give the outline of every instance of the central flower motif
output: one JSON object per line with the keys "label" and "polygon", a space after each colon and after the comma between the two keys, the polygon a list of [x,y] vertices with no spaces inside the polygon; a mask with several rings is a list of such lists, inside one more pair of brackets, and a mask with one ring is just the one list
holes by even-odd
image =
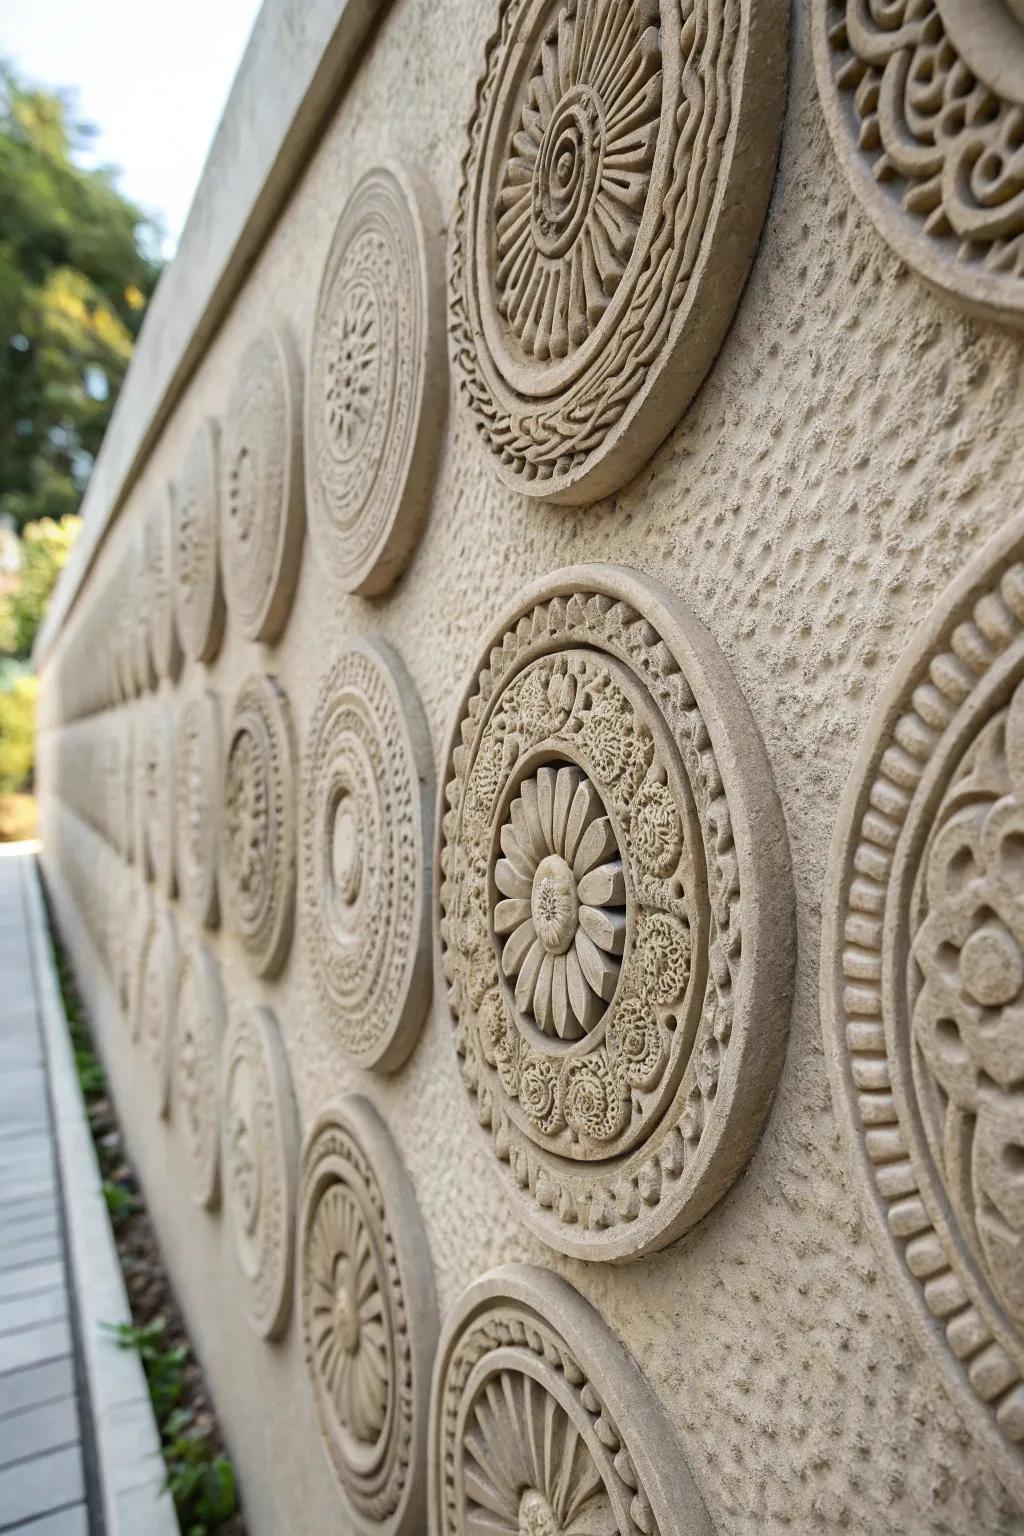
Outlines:
{"label": "central flower motif", "polygon": [[236,528],[238,538],[244,542],[250,537],[255,519],[258,499],[257,472],[253,456],[247,447],[243,446],[239,451],[231,468],[228,483],[228,510],[230,518]]}
{"label": "central flower motif", "polygon": [[343,1184],[331,1184],[319,1202],[308,1237],[307,1261],[311,1292],[311,1339],[315,1368],[326,1391],[331,1397],[340,1423],[360,1442],[375,1443],[386,1422],[391,1362],[384,1303],[372,1242],[357,1200]]}
{"label": "central flower motif", "polygon": [[504,856],[495,868],[495,883],[502,897],[493,909],[493,928],[501,941],[501,968],[514,987],[517,1006],[545,1032],[566,1040],[579,1039],[597,1024],[618,983],[626,928],[624,873],[615,835],[596,788],[576,765],[546,766],[523,782],[499,837]]}
{"label": "central flower motif", "polygon": [[358,445],[371,414],[378,387],[380,367],[380,321],[375,297],[365,283],[345,288],[340,312],[329,338],[326,364],[327,390],[325,405],[327,425],[340,451],[345,455],[351,454]]}
{"label": "central flower motif", "polygon": [[530,1488],[525,1491],[520,1502],[519,1513],[519,1536],[562,1536],[562,1527],[547,1498],[535,1489]]}

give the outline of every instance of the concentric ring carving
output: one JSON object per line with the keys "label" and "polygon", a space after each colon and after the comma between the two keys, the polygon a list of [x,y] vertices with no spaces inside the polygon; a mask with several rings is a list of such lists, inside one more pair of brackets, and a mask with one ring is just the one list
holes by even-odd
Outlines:
{"label": "concentric ring carving", "polygon": [[361,1531],[398,1536],[422,1532],[425,1526],[425,1462],[430,1373],[437,1341],[438,1323],[430,1254],[411,1183],[385,1126],[368,1100],[352,1095],[326,1110],[309,1130],[302,1156],[299,1231],[300,1289],[304,1345],[326,1451],[349,1513]]}
{"label": "concentric ring carving", "polygon": [[319,556],[345,591],[373,594],[388,589],[401,573],[419,534],[429,501],[446,397],[443,320],[438,223],[430,193],[396,166],[380,166],[363,175],[344,208],[327,256],[314,320],[305,425],[310,523]]}
{"label": "concentric ring carving", "polygon": [[628,1258],[663,1246],[691,1227],[727,1189],[756,1143],[781,1063],[788,1023],[794,943],[792,887],[784,823],[762,743],[723,655],[685,606],[653,581],[616,566],[587,566],[554,574],[530,591],[497,632],[461,704],[447,764],[439,860],[440,942],[463,1077],[524,1220],[560,1251],[584,1258]]}
{"label": "concentric ring carving", "polygon": [[179,966],[176,989],[172,1075],[173,1108],[185,1146],[190,1191],[195,1204],[213,1211],[220,1202],[220,1119],[219,1080],[225,1023],[225,1008],[218,967],[208,948],[195,938],[186,947]]}
{"label": "concentric ring carving", "polygon": [[279,638],[288,619],[300,566],[305,519],[302,476],[301,412],[301,370],[290,337],[280,326],[259,331],[242,355],[226,418],[221,458],[220,531],[222,572],[229,608],[246,638],[271,642]]}
{"label": "concentric ring carving", "polygon": [[219,922],[218,869],[222,775],[219,702],[214,694],[206,690],[186,703],[180,715],[175,748],[175,805],[177,821],[177,875],[182,900],[198,924],[212,928]]}
{"label": "concentric ring carving", "polygon": [[398,658],[380,643],[364,641],[345,652],[324,679],[307,743],[303,790],[305,906],[308,914],[313,975],[345,1054],[359,1066],[393,1070],[407,1057],[417,1038],[430,995],[430,904],[434,779],[428,731],[416,693]]}
{"label": "concentric ring carving", "polygon": [[144,526],[144,550],[145,600],[142,607],[142,620],[148,627],[151,654],[158,676],[162,678],[175,678],[180,670],[182,657],[175,609],[173,525],[174,516],[173,489],[168,485],[152,502]]}
{"label": "concentric ring carving", "polygon": [[458,1303],[439,1347],[432,1389],[430,1440],[430,1529],[438,1536],[571,1536],[711,1536],[713,1528],[678,1441],[660,1403],[634,1361],[598,1313],[566,1280],[530,1265],[511,1265],[493,1270],[470,1286]]}
{"label": "concentric ring carving", "polygon": [[295,1191],[299,1150],[296,1112],[287,1061],[274,1014],[264,1006],[252,1006],[232,1017],[224,1042],[222,1069],[222,1171],[225,1205],[231,1216],[237,1259],[243,1283],[240,1299],[254,1332],[269,1340],[279,1338],[286,1328],[291,1308]]}
{"label": "concentric ring carving", "polygon": [[1024,561],[1024,517],[1018,516],[943,597],[899,664],[871,722],[843,802],[831,853],[822,966],[822,1007],[835,1101],[845,1123],[881,1247],[893,1265],[902,1294],[1007,1486],[1024,1506],[1024,967]]}
{"label": "concentric ring carving", "polygon": [[142,932],[133,1014],[133,1039],[141,1041],[156,1089],[158,1113],[165,1118],[169,1109],[172,1040],[174,1027],[174,1013],[178,966],[178,945],[175,923],[170,911],[163,901],[156,899],[151,902]]}
{"label": "concentric ring carving", "polygon": [[197,430],[188,449],[175,497],[174,560],[176,620],[183,650],[192,660],[211,662],[220,648],[224,629],[225,611],[219,559],[219,497],[218,426],[212,419],[205,420]]}
{"label": "concentric ring carving", "polygon": [[176,890],[174,767],[175,736],[171,713],[161,701],[153,700],[144,705],[136,741],[136,768],[138,783],[136,792],[137,844],[142,853],[141,866],[146,876],[154,880],[165,896],[172,897]]}
{"label": "concentric ring carving", "polygon": [[278,973],[290,947],[293,929],[296,871],[295,753],[290,713],[285,693],[275,678],[259,675],[246,681],[235,700],[225,748],[221,827],[220,892],[226,922],[248,953],[257,974],[269,977]]}
{"label": "concentric ring carving", "polygon": [[788,6],[781,0],[641,0],[504,0],[478,92],[453,229],[449,311],[451,349],[464,399],[505,483],[528,495],[583,504],[615,491],[640,469],[686,409],[721,346],[752,262],[771,190],[784,98]]}

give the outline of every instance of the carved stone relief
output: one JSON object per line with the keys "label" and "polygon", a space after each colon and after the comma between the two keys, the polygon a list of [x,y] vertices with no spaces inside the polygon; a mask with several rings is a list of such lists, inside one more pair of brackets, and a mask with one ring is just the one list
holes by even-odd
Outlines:
{"label": "carved stone relief", "polygon": [[1018,516],[944,596],[907,651],[876,711],[842,805],[830,862],[822,968],[822,1007],[836,1106],[845,1123],[879,1240],[914,1316],[1007,1486],[1024,1505],[1024,934],[1024,890],[1019,852],[1024,845],[1024,518]]}
{"label": "carved stone relief", "polygon": [[300,565],[304,526],[301,425],[301,369],[290,338],[281,328],[261,330],[247,347],[241,359],[225,423],[221,457],[220,532],[222,574],[230,613],[248,639],[270,641],[278,639],[288,619]]}
{"label": "carved stone relief", "polygon": [[386,1126],[368,1101],[353,1094],[323,1112],[308,1132],[302,1156],[299,1231],[300,1293],[304,1346],[325,1447],[348,1513],[361,1531],[398,1536],[420,1536],[425,1527],[425,1455],[431,1367],[437,1342],[438,1322],[431,1258],[412,1186]]}
{"label": "carved stone relief", "polygon": [[903,260],[936,287],[970,309],[1016,325],[1024,325],[1024,8],[1015,0],[814,0],[814,38],[820,96],[836,152],[858,197],[878,229]]}
{"label": "carved stone relief", "polygon": [[146,586],[143,614],[150,636],[150,652],[158,677],[175,678],[179,672],[182,658],[176,618],[173,566],[173,494],[169,485],[151,504],[144,529],[144,554]]}
{"label": "carved stone relief", "polygon": [[141,1043],[147,1059],[155,1089],[158,1113],[165,1118],[169,1109],[171,1059],[178,963],[178,944],[174,919],[167,905],[160,899],[154,899],[150,905],[139,954],[133,1017],[133,1038]]}
{"label": "carved stone relief", "polygon": [[538,582],[495,634],[460,706],[445,769],[439,865],[439,938],[462,1073],[511,1194],[532,1231],[565,1253],[584,1258],[629,1258],[659,1248],[688,1230],[725,1192],[757,1142],[786,1045],[794,947],[792,887],[784,822],[763,745],[724,656],[684,604],[652,580],[617,566],[583,566]]}
{"label": "carved stone relief", "polygon": [[562,502],[587,503],[614,492],[638,471],[682,415],[715,358],[732,318],[757,247],[773,179],[785,92],[788,7],[784,0],[642,0],[504,0],[478,92],[453,231],[449,321],[452,354],[463,397],[504,481],[525,494]]}
{"label": "carved stone relief", "polygon": [[136,748],[138,841],[143,850],[143,868],[147,877],[153,879],[165,896],[173,896],[176,888],[174,777],[174,729],[170,713],[162,703],[155,700],[145,705],[140,721]]}
{"label": "carved stone relief", "polygon": [[414,1046],[430,996],[430,902],[434,780],[429,735],[415,691],[398,658],[380,643],[365,641],[344,653],[322,682],[306,748],[303,792],[304,886],[313,976],[344,1053],[358,1066],[394,1070]]}
{"label": "carved stone relief", "polygon": [[343,210],[326,259],[314,321],[305,414],[306,473],[311,529],[318,553],[344,591],[372,594],[387,590],[399,576],[419,535],[428,506],[446,401],[443,300],[440,275],[439,222],[430,192],[397,166],[376,167],[361,178]]}
{"label": "carved stone relief", "polygon": [[221,1078],[222,1172],[225,1205],[231,1217],[238,1263],[243,1282],[241,1300],[253,1331],[270,1341],[283,1335],[291,1311],[295,1190],[299,1149],[296,1113],[287,1061],[274,1014],[264,1006],[252,1006],[232,1017],[224,1042]]}
{"label": "carved stone relief", "polygon": [[598,1313],[566,1280],[532,1266],[511,1265],[493,1270],[470,1286],[458,1303],[439,1347],[432,1390],[429,1477],[431,1531],[438,1536],[570,1536],[712,1536],[712,1525],[666,1413],[634,1361]]}
{"label": "carved stone relief", "polygon": [[193,939],[187,946],[181,960],[177,978],[172,1069],[174,1117],[185,1146],[190,1194],[197,1205],[212,1210],[220,1203],[220,1121],[219,1080],[225,1023],[225,1008],[218,966],[203,942]]}
{"label": "carved stone relief", "polygon": [[197,923],[214,928],[219,920],[218,879],[222,777],[219,706],[215,695],[206,690],[186,703],[180,716],[175,748],[175,803],[177,819],[177,871],[181,897]]}
{"label": "carved stone relief", "polygon": [[255,675],[244,684],[235,701],[226,741],[221,818],[220,888],[225,920],[245,948],[258,975],[271,977],[280,970],[290,946],[293,928],[296,872],[295,752],[288,700],[276,678]]}
{"label": "carved stone relief", "polygon": [[183,650],[193,660],[209,662],[217,655],[223,635],[225,615],[219,556],[219,493],[218,428],[214,421],[208,418],[197,430],[188,449],[175,497],[174,558],[176,617]]}

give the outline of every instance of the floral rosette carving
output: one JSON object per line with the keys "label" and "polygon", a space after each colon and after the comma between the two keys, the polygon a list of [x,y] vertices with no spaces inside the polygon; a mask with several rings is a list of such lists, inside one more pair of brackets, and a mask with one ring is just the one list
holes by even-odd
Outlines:
{"label": "floral rosette carving", "polygon": [[564,1279],[531,1266],[513,1264],[492,1271],[470,1286],[457,1304],[439,1348],[433,1388],[430,1437],[430,1529],[440,1536],[464,1536],[477,1531],[509,1536],[670,1536],[685,1529],[689,1536],[711,1536],[711,1523],[680,1446],[659,1402],[633,1360],[596,1310]]}
{"label": "floral rosette carving", "polygon": [[819,89],[835,148],[857,195],[881,233],[903,259],[930,282],[968,308],[1017,325],[1024,325],[1024,10],[1018,0],[815,0],[815,46]]}
{"label": "floral rosette carving", "polygon": [[242,354],[225,421],[220,462],[220,539],[222,572],[227,604],[247,639],[273,642],[281,636],[289,615],[300,565],[305,523],[302,467],[301,370],[289,335],[280,327],[262,329]]}
{"label": "floral rosette carving", "polygon": [[360,179],[346,204],[333,237],[321,281],[311,347],[305,427],[311,529],[319,554],[343,590],[372,595],[393,585],[410,556],[428,506],[445,403],[442,297],[439,282],[438,222],[429,193],[397,166],[374,167]]}
{"label": "floral rosette carving", "polygon": [[738,0],[504,0],[477,94],[452,234],[449,307],[450,346],[463,398],[503,480],[526,495],[583,504],[613,492],[639,470],[689,405],[724,339],[756,249],[774,173],[784,96],[787,6]]}
{"label": "floral rosette carving", "polygon": [[175,610],[173,532],[174,512],[172,487],[168,486],[151,504],[144,526],[144,599],[141,618],[148,627],[150,651],[158,676],[162,678],[175,678],[180,670],[182,657]]}
{"label": "floral rosette carving", "polygon": [[866,739],[843,803],[831,854],[830,899],[823,943],[822,1002],[837,1105],[845,1120],[882,1250],[893,1264],[904,1299],[1007,1487],[1024,1504],[1024,863],[1024,518],[1017,517],[944,596],[898,666]]}
{"label": "floral rosette carving", "polygon": [[225,1025],[224,999],[217,964],[207,947],[195,939],[186,948],[179,967],[176,990],[172,1071],[172,1096],[175,1119],[185,1145],[189,1187],[194,1203],[213,1211],[220,1203],[220,1122],[219,1077]]}
{"label": "floral rosette carving", "polygon": [[197,429],[189,447],[175,494],[173,542],[175,606],[178,630],[184,652],[191,659],[208,663],[217,656],[223,636],[225,612],[219,557],[219,502],[218,427],[210,418]]}
{"label": "floral rosette carving", "polygon": [[215,695],[206,690],[186,703],[180,714],[175,750],[175,794],[178,883],[182,900],[198,924],[215,927],[219,919],[217,867],[219,845],[222,774],[219,706]]}
{"label": "floral rosette carving", "polygon": [[136,771],[138,779],[135,800],[137,823],[137,846],[142,852],[141,866],[147,877],[153,879],[164,895],[171,897],[176,891],[174,767],[174,729],[170,713],[161,702],[154,701],[144,707],[136,740]]}
{"label": "floral rosette carving", "polygon": [[220,888],[227,922],[249,955],[257,974],[270,977],[278,974],[292,940],[296,876],[295,787],[295,753],[289,706],[282,688],[275,678],[262,675],[251,678],[240,691],[232,712],[225,751],[221,820]]}
{"label": "floral rosette carving", "polygon": [[291,1308],[295,1190],[298,1156],[297,1118],[287,1062],[276,1019],[270,1009],[256,1005],[235,1015],[228,1026],[222,1056],[222,1143],[221,1158],[224,1202],[231,1218],[242,1285],[241,1300],[251,1326],[258,1335],[269,1340],[280,1338],[286,1328]]}
{"label": "floral rosette carving", "polygon": [[[662,1246],[693,1224],[726,1189],[754,1143],[769,1102],[787,1028],[792,954],[792,896],[784,829],[761,745],[723,658],[697,622],[653,583],[613,567],[586,567],[553,576],[502,626],[463,705],[450,758],[440,845],[440,945],[463,1075],[529,1225],[555,1247],[582,1257],[627,1257]],[[704,710],[713,703],[714,737]]]}
{"label": "floral rosette carving", "polygon": [[160,901],[153,901],[147,910],[139,956],[139,968],[134,994],[132,1038],[141,1042],[148,1061],[157,1093],[157,1108],[163,1118],[169,1113],[171,1060],[178,964],[178,944],[174,920],[168,908]]}
{"label": "floral rosette carving", "polygon": [[430,1253],[409,1178],[385,1126],[367,1100],[350,1095],[321,1114],[307,1136],[302,1156],[299,1231],[300,1292],[304,1346],[326,1452],[348,1512],[362,1531],[412,1536],[424,1530],[425,1476],[423,1471],[431,1369],[438,1328]]}
{"label": "floral rosette carving", "polygon": [[430,899],[434,779],[428,731],[415,690],[397,656],[378,643],[363,642],[345,652],[323,680],[306,747],[304,771],[304,883],[315,983],[347,1056],[358,1065],[392,1071],[406,1059],[418,1036],[430,995]]}

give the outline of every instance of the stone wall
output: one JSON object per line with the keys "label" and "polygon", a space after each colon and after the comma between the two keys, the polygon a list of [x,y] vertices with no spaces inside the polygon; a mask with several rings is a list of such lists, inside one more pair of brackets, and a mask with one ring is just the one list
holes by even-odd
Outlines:
{"label": "stone wall", "polygon": [[[1024,24],[1018,0],[633,0],[401,0],[300,7],[267,0],[181,251],[150,319],[89,495],[86,539],[41,646],[44,864],[150,1206],[238,1467],[251,1531],[488,1532],[1009,1532],[1024,1528],[1024,1014],[1024,714],[1024,394]],[[262,173],[230,179],[247,141]]]}

